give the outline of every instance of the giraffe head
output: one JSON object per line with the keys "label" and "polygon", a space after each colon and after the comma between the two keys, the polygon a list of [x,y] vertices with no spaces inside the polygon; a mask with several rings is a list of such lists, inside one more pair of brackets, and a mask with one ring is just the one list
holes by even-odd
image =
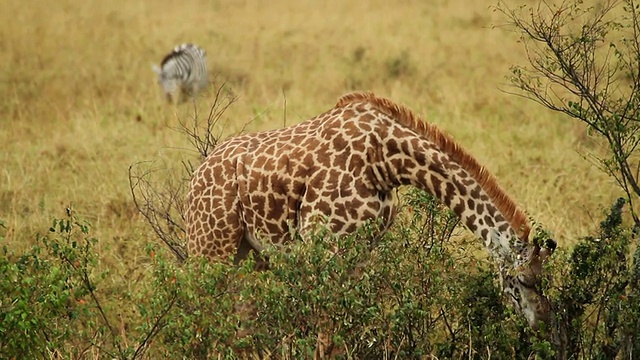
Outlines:
{"label": "giraffe head", "polygon": [[519,239],[521,243],[520,253],[516,255],[516,259],[512,265],[507,263],[501,264],[500,275],[503,290],[516,309],[521,312],[533,330],[538,330],[541,322],[549,325],[551,318],[551,304],[542,291],[542,281],[546,275],[544,273],[544,265],[557,246],[556,242],[544,232],[538,232],[531,243]]}

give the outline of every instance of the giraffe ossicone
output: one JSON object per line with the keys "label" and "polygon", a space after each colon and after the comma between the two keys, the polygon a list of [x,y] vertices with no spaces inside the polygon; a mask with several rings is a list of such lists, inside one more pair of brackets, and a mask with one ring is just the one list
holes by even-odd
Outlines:
{"label": "giraffe ossicone", "polygon": [[531,226],[527,216],[499,186],[493,176],[449,136],[432,124],[425,122],[407,108],[370,93],[351,93],[342,97],[333,108],[313,118],[289,127],[233,137],[218,145],[193,174],[187,201],[187,233],[189,253],[215,259],[243,258],[252,250],[259,251],[267,244],[282,245],[292,240],[292,228],[303,237],[313,229],[318,219],[323,219],[330,231],[337,235],[352,233],[368,221],[378,222],[383,233],[393,222],[396,212],[396,204],[393,190],[402,185],[412,185],[429,192],[454,211],[462,221],[484,244],[499,266],[499,276],[504,292],[533,328],[550,319],[550,305],[540,289],[543,263],[552,252],[552,248],[541,250],[540,244],[530,240]]}

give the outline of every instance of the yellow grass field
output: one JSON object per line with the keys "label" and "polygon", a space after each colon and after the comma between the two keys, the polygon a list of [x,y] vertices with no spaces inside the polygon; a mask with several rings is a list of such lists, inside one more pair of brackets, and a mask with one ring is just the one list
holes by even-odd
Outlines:
{"label": "yellow grass field", "polygon": [[[127,168],[137,161],[180,158],[175,153],[195,156],[184,137],[170,128],[194,113],[191,104],[167,105],[150,67],[180,42],[193,42],[207,50],[209,66],[217,82],[226,82],[240,99],[226,111],[227,134],[240,130],[246,123],[249,131],[277,128],[302,121],[332,107],[340,96],[352,90],[369,90],[404,104],[450,133],[496,175],[500,183],[534,219],[552,231],[562,247],[595,228],[603,207],[607,208],[620,194],[614,183],[583,157],[599,149],[580,123],[551,112],[530,101],[505,93],[510,65],[525,64],[524,50],[515,34],[504,27],[507,18],[492,9],[496,0],[368,1],[285,0],[113,1],[60,0],[55,2],[3,0],[0,15],[0,215],[7,228],[3,231],[8,248],[19,250],[33,242],[37,233],[47,231],[52,217],[62,217],[68,204],[92,224],[104,264],[123,275],[144,261],[143,244],[154,240],[154,234],[136,211],[130,193]],[[198,99],[199,106],[206,110],[211,92]]]}

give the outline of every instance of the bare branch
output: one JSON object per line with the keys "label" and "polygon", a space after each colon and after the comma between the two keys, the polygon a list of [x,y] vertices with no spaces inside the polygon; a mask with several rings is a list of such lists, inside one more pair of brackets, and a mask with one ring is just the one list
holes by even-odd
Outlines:
{"label": "bare branch", "polygon": [[224,114],[229,107],[237,101],[237,96],[231,94],[226,91],[225,84],[222,84],[215,92],[214,98],[207,117],[203,125],[198,113],[198,109],[194,102],[194,115],[188,122],[180,119],[179,126],[175,130],[185,135],[187,139],[200,154],[201,159],[205,159],[217,145],[221,138],[223,129],[227,122],[220,124]]}
{"label": "bare branch", "polygon": [[[132,164],[129,168],[129,179],[132,196],[137,209],[146,219],[156,234],[169,248],[176,256],[179,261],[183,262],[187,257],[186,245],[183,239],[186,232],[184,228],[184,199],[186,195],[187,181],[173,181],[171,177],[165,180],[165,184],[158,188],[152,185],[152,174],[159,172],[157,168],[153,168],[154,162]],[[141,169],[142,164],[151,164],[148,169]]]}
{"label": "bare branch", "polygon": [[189,182],[195,169],[211,152],[221,140],[226,120],[223,116],[230,106],[238,100],[223,84],[217,88],[206,119],[202,119],[194,102],[194,116],[179,120],[179,126],[175,130],[183,134],[199,155],[197,159],[192,158],[184,158],[174,166],[170,166],[161,159],[150,161],[134,163],[129,168],[129,180],[130,190],[136,207],[144,217],[158,237],[175,255],[179,262],[185,261],[187,256],[185,220],[186,212],[185,199],[187,195]]}

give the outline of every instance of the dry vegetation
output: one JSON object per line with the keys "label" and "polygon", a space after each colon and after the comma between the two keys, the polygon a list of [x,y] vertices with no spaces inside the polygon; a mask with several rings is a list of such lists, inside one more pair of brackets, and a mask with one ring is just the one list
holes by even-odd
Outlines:
{"label": "dry vegetation", "polygon": [[[128,189],[127,168],[136,161],[162,158],[170,162],[196,154],[189,150],[184,137],[169,128],[193,113],[193,105],[167,106],[150,67],[176,44],[193,41],[207,50],[210,69],[240,97],[227,112],[229,134],[249,123],[248,130],[275,128],[301,121],[331,107],[339,96],[351,90],[370,90],[405,104],[448,131],[485,164],[528,213],[554,233],[562,246],[589,232],[605,207],[620,195],[613,184],[582,156],[599,149],[579,125],[523,99],[503,93],[510,65],[525,63],[522,48],[514,35],[500,26],[506,21],[489,7],[496,1],[437,0],[433,1],[235,1],[97,1],[59,0],[55,5],[35,0],[5,1],[0,12],[0,186],[0,216],[7,224],[6,240],[10,248],[21,249],[49,226],[51,217],[62,216],[68,204],[92,223],[103,261],[115,273],[126,274],[147,262],[142,246],[154,236],[135,209]],[[206,93],[197,105],[205,110],[208,105]]]}

